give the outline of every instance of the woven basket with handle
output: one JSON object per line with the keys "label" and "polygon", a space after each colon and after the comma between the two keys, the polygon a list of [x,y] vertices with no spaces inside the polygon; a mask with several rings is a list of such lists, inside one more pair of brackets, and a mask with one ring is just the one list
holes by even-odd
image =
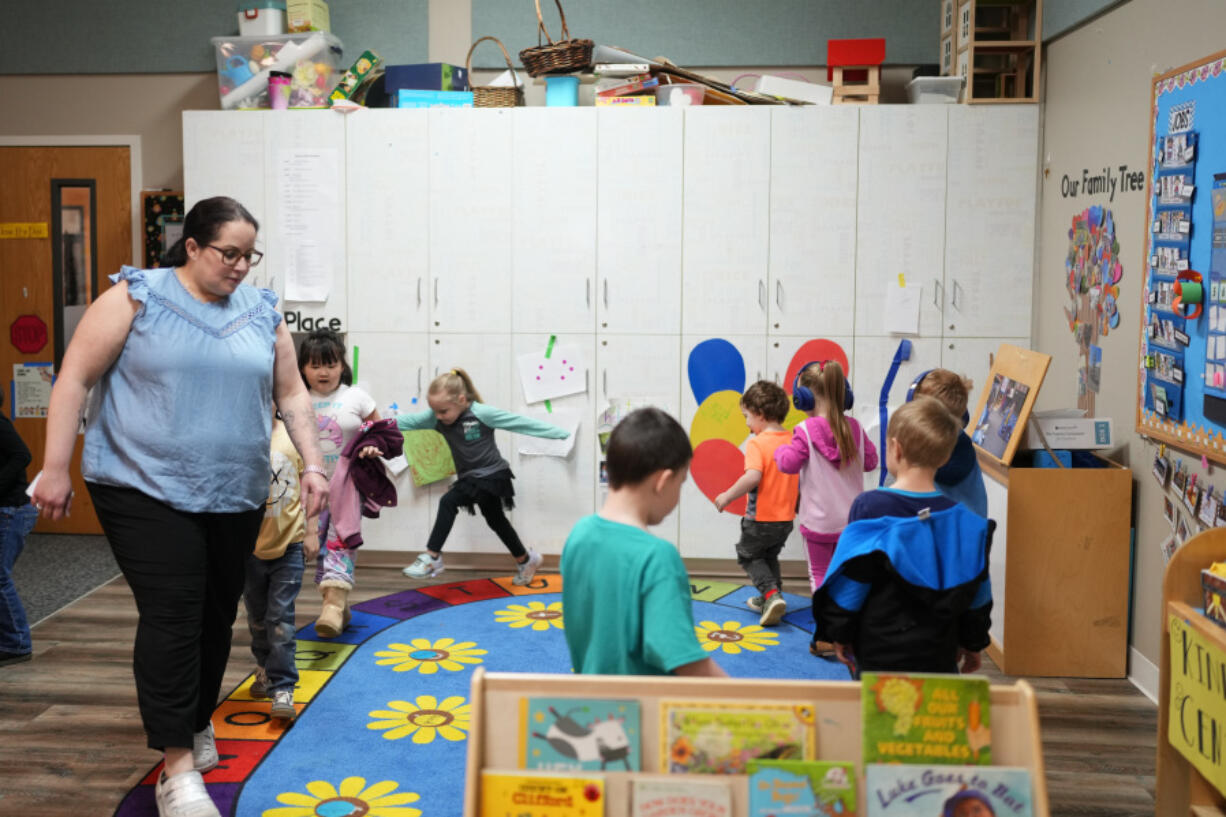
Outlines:
{"label": "woven basket with handle", "polygon": [[[555,42],[549,33],[544,24],[539,0],[535,0],[536,11],[538,19],[538,46],[525,49],[518,54],[530,76],[535,77],[550,74],[568,73],[585,69],[591,64],[593,41],[589,39],[571,39],[564,12],[559,0],[555,0],[561,19],[561,40]],[[541,34],[549,41],[548,45],[540,44]]]}
{"label": "woven basket with handle", "polygon": [[483,36],[473,43],[467,56],[466,65],[468,76],[472,78],[472,56],[477,46],[482,42],[487,40],[495,42],[502,52],[511,74],[514,86],[483,86],[469,85],[474,97],[474,107],[496,108],[523,106],[523,88],[518,83],[518,79],[513,64],[505,47],[498,39],[492,36]]}

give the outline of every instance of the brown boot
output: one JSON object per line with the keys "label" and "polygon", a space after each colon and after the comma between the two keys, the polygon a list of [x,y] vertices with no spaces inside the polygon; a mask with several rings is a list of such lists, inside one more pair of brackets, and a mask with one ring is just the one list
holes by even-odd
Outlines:
{"label": "brown boot", "polygon": [[326,638],[334,638],[339,636],[348,622],[346,620],[348,588],[333,586],[325,586],[320,588],[323,598],[323,602],[320,614],[315,624],[316,633],[320,636]]}

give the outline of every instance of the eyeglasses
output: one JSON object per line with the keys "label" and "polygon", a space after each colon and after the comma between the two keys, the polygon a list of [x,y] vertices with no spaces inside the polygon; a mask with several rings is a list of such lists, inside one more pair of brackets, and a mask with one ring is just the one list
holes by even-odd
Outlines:
{"label": "eyeglasses", "polygon": [[213,245],[205,245],[206,247],[211,248],[219,252],[223,264],[230,267],[235,267],[238,263],[240,259],[245,259],[248,263],[248,267],[253,267],[259,264],[263,257],[263,253],[254,249],[244,253],[234,248],[224,248]]}

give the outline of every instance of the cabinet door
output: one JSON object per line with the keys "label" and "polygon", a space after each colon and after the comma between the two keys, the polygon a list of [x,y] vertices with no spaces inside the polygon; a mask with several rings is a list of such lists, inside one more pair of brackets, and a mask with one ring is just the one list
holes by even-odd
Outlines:
{"label": "cabinet door", "polygon": [[807,106],[772,108],[771,131],[769,275],[768,290],[770,333],[786,334],[852,335],[855,315],[856,204],[859,106]]}
{"label": "cabinet door", "polygon": [[[574,411],[580,413],[580,423],[572,451],[566,458],[520,454],[520,443],[530,438],[511,435],[512,456],[510,460],[516,476],[516,502],[515,519],[525,543],[544,554],[560,554],[564,542],[578,519],[593,512],[595,500],[596,454],[593,424],[595,415],[591,373],[596,357],[595,335],[588,334],[557,335],[557,346],[578,349],[585,359],[581,382],[588,386],[584,392],[553,399],[548,402],[554,411]],[[542,351],[549,343],[549,334],[515,334],[512,361],[512,389],[516,395],[510,409],[521,413],[544,407],[539,403],[530,405],[525,402],[515,361],[518,355]]]}
{"label": "cabinet door", "polygon": [[[514,405],[515,393],[512,387],[511,374],[513,368],[510,334],[443,334],[431,335],[429,347],[429,370],[431,378],[453,367],[463,368],[470,376],[484,403],[503,409]],[[479,513],[475,516],[460,512],[444,549],[454,552],[505,553],[505,548]],[[430,486],[431,525],[433,524],[439,499],[449,486],[449,481]],[[510,462],[512,435],[498,430],[495,438],[502,456]],[[507,515],[514,523],[516,515],[512,512]]]}
{"label": "cabinet door", "polygon": [[1030,334],[1035,252],[1035,234],[1038,173],[1038,105],[968,106],[949,105],[949,154],[945,264],[945,318],[943,331],[946,336],[971,337],[1021,336]]}
{"label": "cabinet door", "polygon": [[[265,195],[265,135],[264,124],[269,115],[261,112],[185,111],[182,115],[185,206],[189,209],[200,200],[219,195],[230,196],[243,204],[260,223],[263,228],[256,246],[268,253],[268,242]],[[262,264],[252,269],[246,282],[267,288],[268,258]]]}
{"label": "cabinet door", "polygon": [[686,109],[685,118],[682,332],[693,334],[765,332],[767,313],[767,264],[769,244],[770,107],[751,108],[714,106]]}
{"label": "cabinet door", "polygon": [[[609,405],[610,401],[629,399],[638,404],[653,405],[681,420],[681,405],[680,386],[682,369],[680,339],[678,335],[602,335],[597,338],[596,363],[592,385],[595,415],[599,416]],[[678,526],[678,513],[674,511],[660,524],[650,529],[653,533],[671,542],[677,542]],[[596,507],[602,506],[607,491],[598,481]],[[603,459],[597,439],[592,446],[598,461]]]}
{"label": "cabinet door", "polygon": [[[424,333],[361,332],[352,330],[347,337],[350,354],[358,358],[358,385],[374,397],[380,417],[387,418],[400,413],[411,413],[425,407],[425,389],[427,385],[428,336]],[[429,528],[432,505],[428,486],[414,487],[410,471],[406,468],[393,478],[397,491],[398,507],[383,511],[378,519],[362,519],[362,532],[366,549],[418,552],[423,547]]]}
{"label": "cabinet door", "polygon": [[859,196],[857,205],[856,334],[884,335],[884,295],[888,285],[904,273],[909,286],[922,286],[920,335],[940,336],[941,326],[940,290],[943,285],[945,210],[947,106],[936,105],[860,106]]}
{"label": "cabinet door", "polygon": [[979,396],[988,380],[992,362],[1001,344],[1006,343],[1025,348],[1029,347],[1029,337],[994,338],[946,338],[943,342],[941,366],[971,379],[973,383],[968,400],[968,411],[973,413],[977,405]]}
{"label": "cabinet door", "polygon": [[515,332],[591,332],[595,329],[596,187],[596,112],[594,108],[526,108],[513,111],[513,228],[511,245],[513,284],[511,292],[512,328]]}
{"label": "cabinet door", "polygon": [[[900,341],[897,337],[857,336],[854,341],[854,366],[851,379],[856,398],[853,415],[861,424],[874,444],[879,450],[879,468],[866,475],[865,488],[877,487],[880,468],[884,466],[884,452],[880,450],[880,413],[881,391]],[[887,406],[892,411],[905,401],[908,388],[918,375],[928,370],[942,366],[941,342],[934,338],[913,338],[911,356],[901,364],[888,395]]]}
{"label": "cabinet door", "polygon": [[682,188],[682,108],[639,111],[598,108],[597,113],[597,265],[599,288],[597,307],[599,331],[615,333],[679,333],[681,329]]}
{"label": "cabinet door", "polygon": [[[301,331],[321,320],[325,326],[337,318],[341,329],[348,329],[346,281],[347,277],[345,219],[346,181],[345,119],[341,117],[320,117],[316,111],[283,111],[265,117],[265,159],[264,164],[267,220],[263,225],[267,255],[260,267],[269,278],[267,285],[285,297],[283,308],[290,331]],[[287,287],[292,276],[301,283],[319,282],[326,290],[326,301],[290,301]]]}
{"label": "cabinet door", "polygon": [[421,110],[372,110],[359,117],[346,117],[348,270],[349,331],[400,332],[426,332],[428,327],[429,233],[430,222],[428,117]]}
{"label": "cabinet door", "polygon": [[[688,557],[735,558],[734,546],[739,536],[739,516],[726,512],[717,512],[712,502],[697,485],[700,480],[710,483],[721,491],[732,485],[743,473],[743,466],[718,470],[699,460],[692,465],[690,479],[683,485],[679,511],[681,556]],[[682,337],[682,368],[681,421],[696,449],[710,438],[693,423],[701,407],[687,374],[690,355],[696,346],[709,337],[686,335]],[[728,335],[721,336],[734,346],[744,362],[745,382],[739,388],[729,381],[727,390],[742,393],[754,380],[768,377],[766,362],[766,343],[764,334]],[[720,414],[726,418],[719,426],[737,437],[737,455],[742,457],[744,441],[750,436],[736,397],[720,404]],[[719,444],[733,446],[732,442],[726,439]]]}
{"label": "cabinet door", "polygon": [[430,319],[432,332],[510,332],[511,325],[512,237],[513,232],[512,187],[511,109],[455,109],[429,109],[430,171],[429,192],[430,220]]}

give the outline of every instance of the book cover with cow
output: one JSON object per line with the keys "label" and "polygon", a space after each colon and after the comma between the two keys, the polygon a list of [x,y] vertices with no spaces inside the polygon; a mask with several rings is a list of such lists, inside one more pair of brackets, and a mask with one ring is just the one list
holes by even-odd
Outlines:
{"label": "book cover with cow", "polygon": [[641,771],[641,739],[640,706],[638,700],[627,699],[549,698],[526,697],[521,699],[520,738],[520,768],[565,771]]}

